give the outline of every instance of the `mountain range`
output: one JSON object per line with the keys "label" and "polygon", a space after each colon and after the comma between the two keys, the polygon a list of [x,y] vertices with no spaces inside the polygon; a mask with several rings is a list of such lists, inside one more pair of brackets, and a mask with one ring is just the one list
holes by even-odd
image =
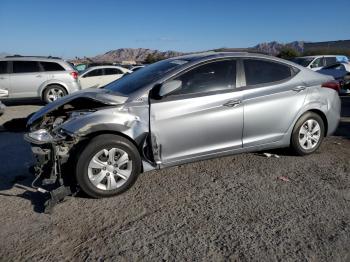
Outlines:
{"label": "mountain range", "polygon": [[[336,53],[343,53],[350,56],[350,40],[337,40],[339,41],[315,42],[294,41],[289,43],[282,43],[275,41],[263,43],[260,43],[252,47],[244,48],[221,48],[208,51],[230,51],[235,52],[245,51],[262,53],[277,56],[283,48],[288,47],[294,49],[300,53],[317,53],[325,50]],[[187,53],[176,51],[162,51],[144,48],[119,48],[121,49],[111,50],[103,54],[97,55],[93,57],[87,57],[71,59],[70,61],[77,63],[82,62],[95,62],[99,63],[106,62],[112,63],[116,62],[135,61],[138,63],[142,63],[150,54],[154,57],[160,57],[167,58],[182,55]],[[9,54],[0,51],[0,58]]]}
{"label": "mountain range", "polygon": [[[294,41],[289,43],[282,43],[275,41],[263,43],[260,43],[252,47],[244,48],[221,48],[208,51],[238,51],[236,52],[245,51],[262,53],[275,56],[279,54],[282,49],[286,47],[291,48],[295,50],[300,53],[307,52],[316,52],[320,50],[327,50],[331,51],[334,50],[340,52],[344,51],[344,54],[348,54],[350,51],[350,40],[341,40],[337,41],[315,42]],[[114,62],[131,61],[142,62],[146,59],[148,55],[160,56],[166,58],[182,55],[187,53],[175,51],[163,51],[141,48],[122,48],[120,49],[112,50],[100,55],[93,57],[88,58],[89,61],[98,62]]]}

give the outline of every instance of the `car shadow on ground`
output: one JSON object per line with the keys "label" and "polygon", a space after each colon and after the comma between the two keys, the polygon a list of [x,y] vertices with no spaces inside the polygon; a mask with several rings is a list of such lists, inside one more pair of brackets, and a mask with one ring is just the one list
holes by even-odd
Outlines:
{"label": "car shadow on ground", "polygon": [[[11,197],[20,197],[31,201],[34,211],[42,213],[44,210],[44,203],[47,199],[45,195],[31,188],[31,184],[34,178],[33,174],[29,171],[34,162],[33,155],[32,157],[30,146],[23,138],[23,133],[19,133],[0,131],[0,157],[1,161],[0,176],[0,196]],[[16,194],[16,190],[14,192],[7,192],[11,189],[16,189],[20,189],[21,193]]]}
{"label": "car shadow on ground", "polygon": [[9,107],[14,106],[20,106],[31,105],[35,105],[42,106],[46,104],[39,99],[34,99],[36,98],[30,99],[3,99],[2,97],[1,102],[4,104]]}

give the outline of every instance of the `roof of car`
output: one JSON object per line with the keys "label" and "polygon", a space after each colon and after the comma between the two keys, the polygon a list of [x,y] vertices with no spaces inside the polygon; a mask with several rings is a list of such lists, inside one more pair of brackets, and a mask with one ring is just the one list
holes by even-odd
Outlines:
{"label": "roof of car", "polygon": [[40,61],[57,62],[66,62],[62,59],[57,57],[53,57],[33,56],[7,56],[3,58],[0,58],[0,60],[5,61]]}
{"label": "roof of car", "polygon": [[95,69],[111,68],[116,68],[120,69],[129,70],[121,66],[111,65],[104,65],[102,66],[93,66],[88,68],[88,70]]}

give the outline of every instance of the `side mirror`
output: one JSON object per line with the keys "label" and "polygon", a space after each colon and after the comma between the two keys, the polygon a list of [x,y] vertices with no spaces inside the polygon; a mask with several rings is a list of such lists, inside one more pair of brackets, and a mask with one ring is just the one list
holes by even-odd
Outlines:
{"label": "side mirror", "polygon": [[161,85],[159,91],[159,96],[162,97],[174,91],[182,86],[182,81],[178,80],[174,80],[167,82]]}

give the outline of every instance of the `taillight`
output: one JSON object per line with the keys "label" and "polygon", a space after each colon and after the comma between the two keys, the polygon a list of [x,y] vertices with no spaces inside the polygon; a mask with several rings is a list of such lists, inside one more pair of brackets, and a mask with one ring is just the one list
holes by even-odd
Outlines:
{"label": "taillight", "polygon": [[327,88],[333,89],[334,90],[338,92],[340,91],[340,86],[339,82],[335,81],[329,81],[324,83],[323,82],[322,87]]}
{"label": "taillight", "polygon": [[74,79],[78,79],[78,73],[75,71],[74,71],[70,73],[71,75]]}

